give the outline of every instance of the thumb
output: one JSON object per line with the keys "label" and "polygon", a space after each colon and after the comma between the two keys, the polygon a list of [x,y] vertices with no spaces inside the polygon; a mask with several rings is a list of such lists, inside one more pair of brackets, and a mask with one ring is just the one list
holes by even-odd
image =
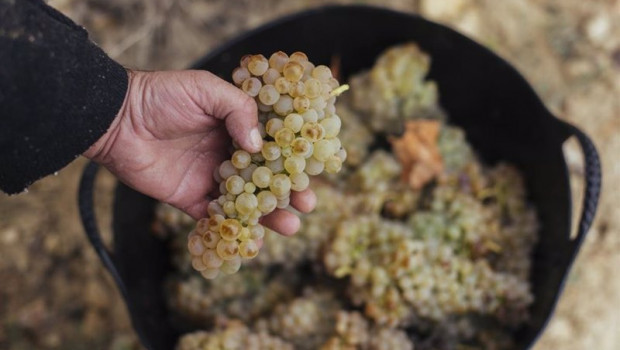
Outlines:
{"label": "thumb", "polygon": [[206,98],[203,105],[205,112],[213,117],[224,121],[227,131],[235,142],[244,149],[252,153],[260,151],[262,144],[262,139],[258,129],[257,108],[256,102],[249,96],[233,85],[208,72],[198,71],[200,79],[199,85],[209,89],[208,94],[203,94]]}

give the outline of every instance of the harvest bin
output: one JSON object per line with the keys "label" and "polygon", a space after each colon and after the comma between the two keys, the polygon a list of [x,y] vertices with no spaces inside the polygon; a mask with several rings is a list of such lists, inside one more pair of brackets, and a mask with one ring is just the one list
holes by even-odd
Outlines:
{"label": "harvest bin", "polygon": [[[427,21],[419,16],[366,6],[331,6],[303,12],[277,20],[230,41],[197,62],[192,68],[208,70],[228,80],[240,57],[248,53],[261,53],[267,55],[279,50],[287,52],[304,51],[315,64],[328,64],[334,54],[341,58],[341,81],[345,82],[351,74],[370,68],[380,53],[393,45],[413,40],[431,56],[432,62],[429,78],[437,82],[441,104],[455,124],[465,129],[468,140],[485,162],[492,164],[504,159],[516,165],[525,177],[530,201],[536,206],[541,226],[533,258],[531,283],[535,300],[530,309],[531,319],[514,334],[519,349],[529,349],[544,329],[551,315],[570,267],[593,220],[600,188],[600,167],[598,155],[591,141],[578,129],[554,117],[545,107],[529,85],[509,64],[482,46],[449,28]],[[134,327],[144,345],[150,349],[172,349],[181,332],[172,322],[164,300],[163,282],[169,268],[166,244],[150,234],[156,202],[120,184],[117,188],[113,211],[114,253],[109,253],[100,241],[92,209],[92,189],[96,165],[87,166],[80,188],[80,209],[87,234],[97,252],[114,277],[126,301]],[[571,239],[571,197],[568,172],[562,150],[563,141],[575,135],[585,155],[585,196],[577,234]]]}

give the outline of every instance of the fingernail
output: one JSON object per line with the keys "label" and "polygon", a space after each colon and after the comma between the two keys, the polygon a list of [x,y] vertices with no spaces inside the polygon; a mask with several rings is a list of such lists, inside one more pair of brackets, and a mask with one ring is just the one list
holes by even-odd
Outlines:
{"label": "fingernail", "polygon": [[262,145],[262,139],[259,130],[256,128],[255,128],[251,130],[250,135],[250,141],[251,143],[255,148],[260,149]]}

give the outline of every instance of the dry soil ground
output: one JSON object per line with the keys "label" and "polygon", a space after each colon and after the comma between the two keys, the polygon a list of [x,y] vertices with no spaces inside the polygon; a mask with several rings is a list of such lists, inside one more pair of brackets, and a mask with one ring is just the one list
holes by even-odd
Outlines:
{"label": "dry soil ground", "polygon": [[[458,29],[494,50],[514,64],[533,85],[549,108],[558,116],[577,125],[591,135],[600,151],[604,167],[604,188],[597,218],[571,274],[553,320],[534,349],[593,349],[608,350],[620,348],[620,280],[617,268],[620,262],[620,175],[620,0],[448,0],[320,1],[298,0],[51,0],[51,4],[88,29],[93,39],[113,57],[128,67],[144,69],[180,69],[228,38],[284,14],[328,3],[368,3],[420,14]],[[60,172],[37,183],[25,194],[10,198],[0,193],[0,349],[139,349],[118,294],[82,234],[75,202],[78,176],[85,161],[78,160]],[[99,220],[107,227],[110,221],[109,210],[114,179],[107,173],[99,177],[97,195]],[[567,156],[571,165],[575,190],[579,190],[582,177],[580,154],[577,147],[567,147]]]}

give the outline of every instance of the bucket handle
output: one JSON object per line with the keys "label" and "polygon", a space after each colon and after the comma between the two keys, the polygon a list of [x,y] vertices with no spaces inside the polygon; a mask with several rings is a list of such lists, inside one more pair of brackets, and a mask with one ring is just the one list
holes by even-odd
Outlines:
{"label": "bucket handle", "polygon": [[102,240],[98,227],[94,210],[94,184],[99,165],[91,160],[85,167],[80,181],[78,193],[78,202],[80,217],[86,236],[105,267],[109,272],[113,278],[127,306],[135,330],[143,346],[148,349],[153,349],[148,339],[133,318],[134,312],[132,303],[130,301],[127,288],[114,262],[114,255],[107,249]]}
{"label": "bucket handle", "polygon": [[584,168],[585,170],[585,187],[581,214],[577,230],[577,234],[573,240],[574,248],[578,249],[594,220],[598,204],[602,181],[600,158],[593,142],[588,136],[576,127],[570,124],[563,122],[568,130],[570,136],[575,136],[579,143],[583,153],[585,162]]}

